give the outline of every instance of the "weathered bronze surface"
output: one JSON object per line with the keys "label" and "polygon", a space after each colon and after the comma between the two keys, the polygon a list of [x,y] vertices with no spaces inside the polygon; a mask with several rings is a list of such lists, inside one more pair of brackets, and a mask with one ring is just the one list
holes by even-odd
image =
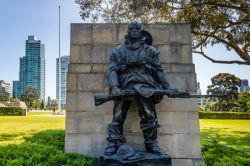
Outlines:
{"label": "weathered bronze surface", "polygon": [[[114,100],[113,118],[108,127],[108,136],[107,140],[109,143],[105,150],[104,155],[109,156],[115,155],[124,160],[140,160],[143,156],[136,152],[130,147],[124,148],[126,140],[123,134],[123,126],[127,113],[133,99],[137,104],[138,110],[141,121],[140,122],[140,128],[143,133],[146,152],[152,153],[158,156],[166,156],[166,154],[159,146],[157,142],[157,128],[159,127],[156,116],[155,105],[161,101],[163,95],[147,95],[153,90],[157,91],[162,90],[172,90],[170,95],[174,96],[178,91],[175,89],[171,88],[169,83],[161,66],[158,56],[159,52],[152,45],[152,37],[149,32],[142,30],[139,22],[135,21],[131,21],[128,25],[127,35],[125,37],[125,43],[112,49],[110,56],[110,61],[108,71],[108,85],[110,89],[110,93],[115,97],[123,95],[124,90],[136,90],[140,94],[132,98],[120,97]],[[124,154],[126,155],[119,156],[119,154]]]}

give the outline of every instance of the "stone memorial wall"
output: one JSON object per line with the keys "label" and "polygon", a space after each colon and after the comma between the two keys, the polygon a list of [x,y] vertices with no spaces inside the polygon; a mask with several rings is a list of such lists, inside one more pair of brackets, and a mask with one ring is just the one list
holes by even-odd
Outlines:
{"label": "stone memorial wall", "polygon": [[[67,84],[67,112],[66,116],[65,149],[66,152],[75,152],[87,155],[98,157],[102,154],[107,144],[106,140],[107,134],[107,127],[112,118],[113,102],[110,101],[100,106],[94,106],[94,94],[102,92],[108,92],[106,76],[107,66],[109,59],[109,53],[113,47],[124,42],[124,36],[127,30],[127,24],[71,24],[70,59]],[[158,139],[160,146],[172,157],[172,166],[197,166],[202,160],[200,142],[200,136],[197,99],[169,98],[165,96],[161,103],[156,105],[156,109],[159,122],[162,127],[158,129]],[[145,24],[142,29],[149,31],[153,37],[153,44],[160,52],[159,58],[166,73],[167,77],[172,85],[180,90],[188,90],[192,93],[196,93],[196,77],[194,65],[192,62],[190,24]],[[140,119],[134,103],[129,111],[124,126],[124,132],[128,143],[136,150],[144,150],[144,140],[139,125]]]}

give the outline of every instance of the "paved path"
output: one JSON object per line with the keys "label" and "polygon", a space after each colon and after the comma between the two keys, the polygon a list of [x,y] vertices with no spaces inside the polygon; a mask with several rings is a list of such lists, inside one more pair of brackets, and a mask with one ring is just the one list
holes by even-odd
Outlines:
{"label": "paved path", "polygon": [[41,114],[39,115],[27,115],[30,116],[50,116],[55,117],[62,116],[66,116],[64,115],[66,114],[62,115],[57,114],[59,115],[55,114],[57,115],[49,114]]}

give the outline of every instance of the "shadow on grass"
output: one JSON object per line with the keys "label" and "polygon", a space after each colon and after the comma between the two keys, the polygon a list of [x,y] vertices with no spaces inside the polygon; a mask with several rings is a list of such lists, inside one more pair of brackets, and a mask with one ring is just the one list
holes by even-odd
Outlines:
{"label": "shadow on grass", "polygon": [[229,130],[225,128],[219,129],[212,128],[209,128],[201,130],[201,137],[212,140],[216,140],[220,143],[237,148],[238,149],[245,151],[250,152],[250,134],[249,132],[237,131],[229,131]]}
{"label": "shadow on grass", "polygon": [[15,140],[17,137],[25,135],[25,133],[21,132],[20,133],[12,134],[1,134],[0,137],[0,141],[4,141]]}
{"label": "shadow on grass", "polygon": [[215,140],[211,142],[205,141],[207,140],[203,140],[201,141],[202,149],[202,155],[205,161],[206,165],[207,166],[249,166],[250,162],[250,155],[242,152],[236,151],[230,148],[227,148],[218,144],[219,143]]}
{"label": "shadow on grass", "polygon": [[97,165],[97,159],[78,154],[74,153],[64,153],[64,130],[48,130],[39,132],[30,137],[25,137],[25,142],[18,145],[14,145],[0,146],[0,165],[23,165],[27,166],[40,165],[47,166],[56,165],[77,166],[81,165],[86,166],[93,166]]}

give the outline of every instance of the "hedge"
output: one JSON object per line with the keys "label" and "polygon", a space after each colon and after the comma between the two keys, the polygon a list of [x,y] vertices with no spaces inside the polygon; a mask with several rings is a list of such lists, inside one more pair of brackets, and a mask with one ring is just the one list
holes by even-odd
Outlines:
{"label": "hedge", "polygon": [[233,112],[232,112],[199,112],[199,119],[250,119],[250,113]]}
{"label": "hedge", "polygon": [[21,116],[22,114],[22,110],[24,110],[20,107],[0,107],[0,116]]}

